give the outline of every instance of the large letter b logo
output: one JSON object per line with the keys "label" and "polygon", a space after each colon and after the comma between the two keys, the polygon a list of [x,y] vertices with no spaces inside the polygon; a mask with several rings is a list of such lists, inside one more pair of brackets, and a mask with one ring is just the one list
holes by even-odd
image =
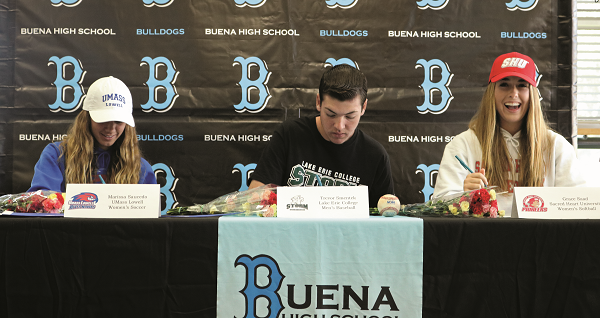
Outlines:
{"label": "large letter b logo", "polygon": [[241,185],[238,191],[243,191],[248,190],[248,185],[247,183],[250,176],[253,172],[257,165],[253,163],[246,165],[240,164],[242,163],[237,163],[233,168],[232,173],[239,172],[240,172],[241,176]]}
{"label": "large letter b logo", "polygon": [[[271,97],[267,86],[266,85],[269,79],[271,72],[268,71],[266,63],[262,60],[256,57],[250,57],[246,59],[237,56],[234,60],[234,66],[238,64],[242,66],[242,77],[239,83],[238,83],[242,90],[242,98],[240,103],[234,106],[237,112],[241,113],[247,110],[251,113],[256,113],[262,111]],[[255,80],[251,80],[250,74],[253,67],[258,67],[258,78]],[[258,101],[253,103],[250,99],[251,91],[253,90],[258,90]]]}
{"label": "large letter b logo", "polygon": [[[425,114],[429,112],[436,114],[440,114],[446,111],[451,101],[454,97],[448,87],[452,79],[453,75],[450,71],[447,64],[438,59],[434,59],[427,61],[423,59],[418,59],[416,68],[423,67],[424,69],[424,80],[421,86],[423,88],[425,95],[425,99],[423,105],[417,107],[420,114]],[[438,82],[433,82],[433,70],[438,68],[441,70],[442,79]],[[433,104],[433,100],[434,92],[438,92],[441,93],[441,101],[437,104]]]}
{"label": "large letter b logo", "polygon": [[[62,58],[52,56],[49,60],[48,65],[54,64],[56,65],[57,75],[54,84],[57,90],[56,101],[52,104],[48,105],[53,112],[56,112],[60,110],[67,112],[71,112],[77,110],[81,104],[85,96],[81,84],[86,73],[82,67],[80,61],[70,56],[66,56]],[[65,79],[66,67],[73,67],[73,77],[70,79]],[[73,100],[67,103],[65,94],[70,88],[73,92]]]}
{"label": "large letter b logo", "polygon": [[420,164],[417,168],[416,173],[423,173],[425,177],[425,182],[422,191],[423,195],[424,193],[425,201],[423,202],[429,201],[434,191],[433,176],[438,173],[440,165],[439,164],[435,164],[428,166],[424,164]]}
{"label": "large letter b logo", "polygon": [[152,166],[155,175],[157,178],[159,174],[164,174],[165,184],[160,189],[161,197],[165,197],[165,208],[161,211],[161,215],[166,215],[168,210],[172,208],[175,208],[178,204],[174,191],[177,183],[179,179],[175,177],[174,173],[172,168],[162,163],[157,163]]}
{"label": "large letter b logo", "polygon": [[[262,297],[269,300],[268,315],[262,318],[274,318],[279,317],[279,313],[283,310],[281,299],[277,292],[280,288],[284,277],[281,273],[278,265],[274,259],[267,255],[257,255],[254,259],[247,255],[240,255],[235,262],[235,266],[241,265],[246,268],[246,284],[240,292],[243,294],[246,300],[246,312],[243,318],[257,318],[256,299]],[[265,267],[269,273],[266,277],[270,283],[265,286],[259,286],[256,275],[258,267]]]}
{"label": "large letter b logo", "polygon": [[449,0],[421,0],[416,2],[418,6],[418,8],[423,10],[429,8],[433,9],[434,10],[440,10],[444,8],[447,4]]}
{"label": "large letter b logo", "polygon": [[174,0],[143,0],[144,4],[144,6],[149,7],[156,6],[160,7],[164,7],[168,6],[173,3]]}
{"label": "large letter b logo", "polygon": [[265,0],[235,0],[236,6],[241,7],[248,6],[254,8],[260,7],[261,6],[267,1]]}
{"label": "large letter b logo", "polygon": [[[165,57],[158,57],[153,59],[149,57],[143,57],[141,65],[147,64],[149,67],[149,77],[146,85],[148,86],[149,92],[148,102],[141,105],[143,111],[148,112],[154,110],[158,112],[166,112],[173,106],[178,96],[177,91],[174,85],[175,82],[179,73],[175,68],[174,63]],[[160,81],[157,77],[158,67],[166,67],[166,77]],[[164,89],[166,94],[166,99],[163,103],[158,102],[157,94],[160,89]]]}
{"label": "large letter b logo", "polygon": [[358,1],[359,0],[328,0],[324,1],[326,2],[328,8],[334,8],[339,7],[344,9],[348,9],[354,6]]}
{"label": "large letter b logo", "polygon": [[51,0],[52,5],[56,7],[58,7],[63,5],[69,7],[73,7],[78,5],[83,0]]}
{"label": "large letter b logo", "polygon": [[507,9],[511,11],[520,10],[525,11],[529,11],[533,9],[537,5],[538,1],[539,0],[512,0],[510,3],[506,3]]}

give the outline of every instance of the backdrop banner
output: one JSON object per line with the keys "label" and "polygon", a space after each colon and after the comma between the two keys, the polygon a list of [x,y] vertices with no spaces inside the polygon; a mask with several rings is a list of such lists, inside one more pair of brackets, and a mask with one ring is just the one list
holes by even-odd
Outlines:
{"label": "backdrop banner", "polygon": [[219,221],[217,284],[217,318],[246,317],[260,317],[277,318],[309,317],[330,318],[340,317],[403,318],[422,318],[423,250],[423,219],[400,217],[389,218],[373,217],[366,219],[323,219],[318,221],[305,219],[222,217]]}
{"label": "backdrop banner", "polygon": [[46,144],[62,140],[70,123],[80,111],[90,84],[100,77],[114,76],[124,81],[132,92],[137,133],[144,156],[154,168],[161,186],[163,214],[172,207],[204,203],[229,192],[247,189],[249,179],[275,127],[284,120],[317,113],[314,106],[320,78],[325,69],[344,62],[362,70],[368,78],[368,106],[359,126],[383,145],[391,158],[396,193],[403,204],[429,201],[444,147],[456,135],[466,129],[481,100],[493,60],[501,54],[517,50],[532,57],[537,65],[543,107],[551,126],[569,140],[573,135],[571,89],[572,73],[571,0],[499,0],[401,0],[391,1],[335,0],[296,1],[276,0],[105,0],[0,0],[0,194],[27,191],[37,159]]}

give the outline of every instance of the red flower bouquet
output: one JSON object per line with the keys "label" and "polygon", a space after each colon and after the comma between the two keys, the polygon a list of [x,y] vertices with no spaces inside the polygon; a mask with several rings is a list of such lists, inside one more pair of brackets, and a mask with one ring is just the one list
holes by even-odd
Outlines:
{"label": "red flower bouquet", "polygon": [[464,192],[463,193],[439,197],[424,203],[403,206],[398,215],[413,216],[443,216],[466,217],[479,217],[496,218],[504,216],[504,210],[498,210],[495,187],[490,187],[477,190]]}
{"label": "red flower bouquet", "polygon": [[276,217],[277,213],[277,186],[272,184],[268,184],[250,190],[242,191],[238,191],[221,196],[208,203],[195,205],[187,207],[181,207],[168,210],[166,214],[173,215],[215,214],[223,214],[227,213],[240,212],[240,215],[249,216]]}
{"label": "red flower bouquet", "polygon": [[34,192],[29,192],[17,194],[13,194],[5,195],[0,197],[0,211],[9,211],[21,213],[63,213],[64,194],[51,191],[45,191],[39,190]]}

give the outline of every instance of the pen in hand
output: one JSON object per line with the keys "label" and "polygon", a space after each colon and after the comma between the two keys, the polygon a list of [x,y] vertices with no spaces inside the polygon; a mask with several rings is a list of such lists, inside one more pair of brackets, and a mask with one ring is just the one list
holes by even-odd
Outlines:
{"label": "pen in hand", "polygon": [[[460,159],[457,155],[455,157],[464,168],[471,173],[475,173]],[[484,183],[484,186],[487,187],[487,184]]]}

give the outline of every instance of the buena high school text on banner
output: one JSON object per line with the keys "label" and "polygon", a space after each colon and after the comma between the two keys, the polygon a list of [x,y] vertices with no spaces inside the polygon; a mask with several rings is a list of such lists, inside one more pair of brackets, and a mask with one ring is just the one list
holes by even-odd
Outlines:
{"label": "buena high school text on banner", "polygon": [[217,318],[247,317],[290,318],[313,316],[324,318],[365,316],[375,318],[422,318],[423,232],[422,219],[399,217],[390,218],[374,217],[367,219],[294,219],[221,217],[219,221],[217,294]]}
{"label": "buena high school text on banner", "polygon": [[[325,0],[303,1],[271,0],[105,0],[0,0],[0,195],[24,192],[29,188],[40,153],[48,143],[61,141],[79,111],[93,81],[108,75],[121,79],[131,89],[137,137],[145,159],[152,165],[161,186],[161,206],[163,215],[170,208],[208,202],[224,194],[248,189],[248,181],[278,124],[284,120],[316,114],[315,102],[322,73],[336,64],[348,64],[360,69],[368,79],[368,107],[358,127],[384,146],[390,157],[395,193],[403,204],[426,202],[431,198],[444,148],[454,136],[466,130],[480,103],[496,56],[516,50],[533,58],[538,68],[543,110],[552,127],[570,140],[574,134],[573,89],[573,28],[575,7],[567,0],[506,0],[484,1],[446,0]],[[307,167],[306,173],[320,173]]]}

